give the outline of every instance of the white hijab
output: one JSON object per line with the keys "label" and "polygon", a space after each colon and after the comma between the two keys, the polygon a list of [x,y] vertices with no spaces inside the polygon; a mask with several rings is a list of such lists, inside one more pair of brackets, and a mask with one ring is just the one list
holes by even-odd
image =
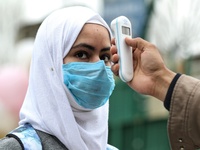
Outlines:
{"label": "white hijab", "polygon": [[86,111],[78,109],[72,109],[69,101],[74,101],[73,97],[64,84],[62,71],[63,59],[67,54],[78,36],[85,23],[93,23],[100,24],[107,28],[110,33],[109,28],[105,21],[96,13],[88,8],[80,6],[75,6],[61,9],[54,12],[44,20],[38,31],[35,41],[30,71],[29,85],[26,97],[20,112],[20,125],[28,122],[35,128],[55,136],[70,150],[106,150],[108,131],[108,103],[97,109],[90,111]]}

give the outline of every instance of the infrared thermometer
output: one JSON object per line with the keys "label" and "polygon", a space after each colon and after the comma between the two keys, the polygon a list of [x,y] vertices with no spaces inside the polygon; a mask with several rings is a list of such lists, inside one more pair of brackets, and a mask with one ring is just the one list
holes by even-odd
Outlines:
{"label": "infrared thermometer", "polygon": [[132,37],[132,32],[131,23],[128,18],[127,18],[124,16],[119,16],[111,22],[111,30],[113,35],[115,39],[115,43],[117,48],[117,52],[119,56],[119,75],[120,79],[124,82],[128,82],[132,80],[133,76],[133,67],[132,48],[128,46],[127,45],[125,42],[125,38],[128,37]]}

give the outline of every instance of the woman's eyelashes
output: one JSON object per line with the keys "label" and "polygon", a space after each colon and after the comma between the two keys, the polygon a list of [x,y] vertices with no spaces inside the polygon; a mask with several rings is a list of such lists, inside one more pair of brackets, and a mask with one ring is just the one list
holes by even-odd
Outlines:
{"label": "woman's eyelashes", "polygon": [[78,51],[75,53],[75,57],[79,59],[84,60],[89,59],[89,53],[85,51],[81,50],[82,51]]}
{"label": "woman's eyelashes", "polygon": [[[96,55],[95,53],[90,51],[91,50],[86,51],[88,50],[78,50],[80,51],[76,51],[74,54],[74,56],[80,60],[81,61],[86,61],[90,62],[88,61],[92,60],[92,57],[97,57],[94,55]],[[111,62],[111,55],[108,51],[108,53],[103,52],[98,55],[99,59],[99,60],[103,60],[105,63],[106,64]]]}
{"label": "woman's eyelashes", "polygon": [[111,62],[111,57],[110,53],[108,54],[103,54],[100,56],[100,60],[104,60],[105,64],[108,64],[106,63]]}

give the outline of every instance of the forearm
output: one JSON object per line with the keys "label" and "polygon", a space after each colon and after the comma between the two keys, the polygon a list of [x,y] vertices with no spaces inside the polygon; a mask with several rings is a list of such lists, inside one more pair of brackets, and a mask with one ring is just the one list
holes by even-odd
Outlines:
{"label": "forearm", "polygon": [[172,71],[167,68],[166,68],[162,70],[161,70],[159,74],[156,76],[155,77],[155,83],[154,92],[152,92],[152,96],[153,96],[164,102],[166,96],[169,88],[172,81],[176,75],[176,73]]}

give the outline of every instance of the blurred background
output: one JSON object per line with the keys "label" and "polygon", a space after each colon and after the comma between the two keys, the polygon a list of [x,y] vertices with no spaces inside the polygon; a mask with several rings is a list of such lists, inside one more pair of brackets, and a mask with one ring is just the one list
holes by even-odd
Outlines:
{"label": "blurred background", "polygon": [[[199,78],[200,76],[200,49],[198,46],[200,45],[200,0],[107,0],[16,0],[1,0],[0,3],[0,138],[4,136],[11,130],[17,126],[19,118],[18,116],[19,110],[23,102],[26,92],[28,84],[29,69],[34,39],[38,28],[46,16],[56,9],[73,5],[85,5],[99,12],[108,24],[116,17],[123,15],[127,16],[132,23],[133,33],[133,37],[141,37],[157,45],[168,67],[174,71],[187,74]],[[168,113],[161,102],[149,96],[140,95],[131,89],[118,78],[116,76],[116,88],[110,99],[109,134],[109,143],[115,146],[121,150],[170,150],[167,134],[167,123]]]}

